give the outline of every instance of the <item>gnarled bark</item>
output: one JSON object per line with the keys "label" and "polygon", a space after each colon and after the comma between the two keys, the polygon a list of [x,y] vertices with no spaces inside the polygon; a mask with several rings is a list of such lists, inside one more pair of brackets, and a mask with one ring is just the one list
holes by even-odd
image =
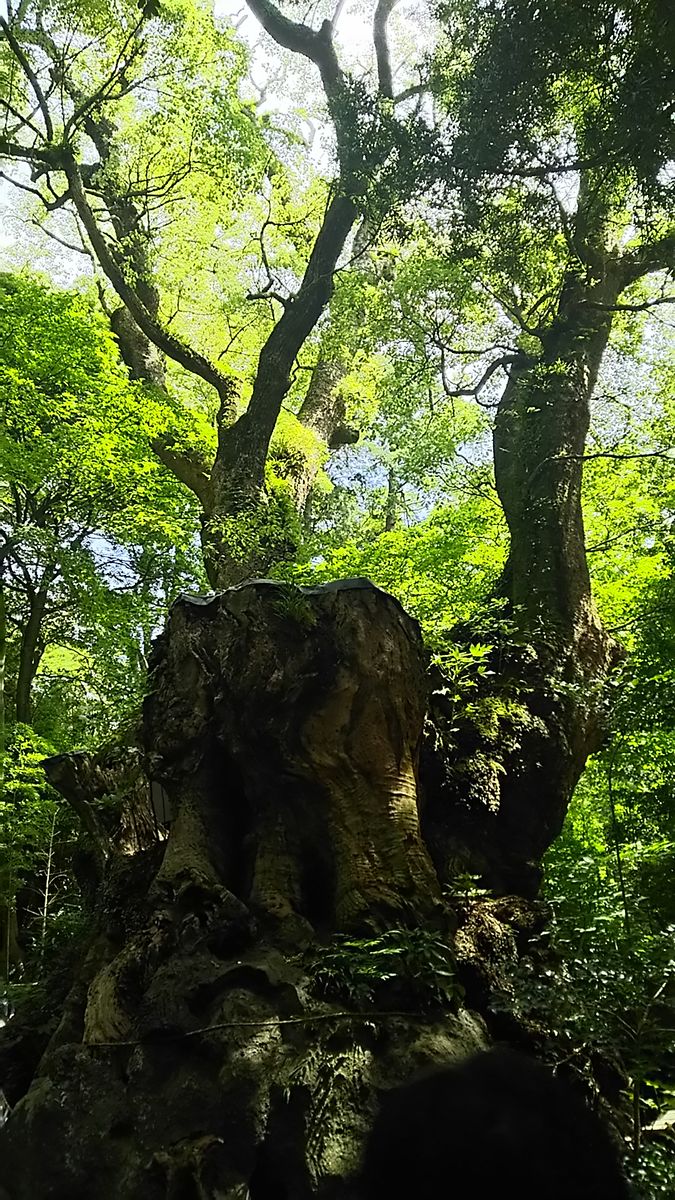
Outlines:
{"label": "gnarled bark", "polygon": [[[416,753],[426,700],[423,658],[417,628],[393,600],[368,584],[347,584],[304,592],[264,582],[243,585],[200,605],[186,600],[175,606],[152,677],[153,689],[145,705],[145,735],[153,756],[153,770],[169,792],[177,815],[163,868],[162,883],[219,882],[258,913],[339,929],[364,919],[397,912],[406,899],[427,911],[437,895],[433,871],[419,836],[416,802]],[[209,810],[216,780],[222,783],[226,803]]]}
{"label": "gnarled bark", "polygon": [[13,1200],[89,1196],[93,1185],[101,1200],[140,1196],[267,1197],[273,1184],[291,1196],[348,1198],[378,1092],[426,1064],[462,1056],[487,1042],[483,1021],[473,1013],[435,999],[425,1013],[407,999],[404,980],[380,984],[377,1001],[338,1002],[318,993],[310,962],[341,931],[362,932],[415,922],[449,943],[455,921],[444,902],[419,826],[417,811],[417,751],[426,703],[425,659],[417,626],[391,597],[358,580],[308,591],[255,581],[206,601],[183,599],[176,604],[155,654],[143,721],[148,771],[168,789],[177,813],[165,847],[110,857],[99,892],[97,929],[72,991],[26,1095],[10,1095],[15,1106],[0,1136],[4,1178]]}
{"label": "gnarled bark", "polygon": [[[488,1013],[492,989],[504,987],[517,956],[517,938],[543,918],[537,909],[512,899],[468,903],[441,893],[448,865],[437,843],[429,806],[444,807],[445,836],[466,847],[468,830],[460,807],[449,805],[426,754],[417,762],[430,683],[418,627],[394,599],[360,579],[309,590],[257,580],[209,598],[179,599],[154,653],[142,724],[146,777],[167,789],[174,816],[166,843],[111,846],[98,886],[95,929],[63,1006],[63,1016],[43,1019],[50,1040],[18,1025],[0,1043],[0,1073],[5,1071],[13,1110],[0,1136],[0,1153],[11,1200],[91,1196],[92,1181],[101,1200],[168,1200],[179,1195],[267,1200],[274,1188],[289,1196],[349,1200],[378,1093],[426,1065],[464,1056],[488,1041],[482,1016],[461,1005],[459,988],[419,997],[407,976],[378,980],[366,998],[353,999],[319,985],[315,965],[347,935],[344,987],[357,938],[384,930],[421,930],[445,949],[471,1004]],[[500,837],[506,875],[522,875],[545,846],[544,828],[512,790],[502,792],[500,818],[483,853],[493,867]],[[52,761],[49,777],[77,805],[108,787],[123,761],[85,757]],[[481,832],[481,796],[465,789],[464,802]],[[560,747],[554,742],[546,766],[553,770]]]}

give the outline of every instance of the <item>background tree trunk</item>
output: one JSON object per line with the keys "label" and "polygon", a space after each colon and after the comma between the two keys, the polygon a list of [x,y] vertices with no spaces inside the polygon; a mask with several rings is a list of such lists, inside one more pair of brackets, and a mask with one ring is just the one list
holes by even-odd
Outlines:
{"label": "background tree trunk", "polygon": [[19,666],[16,689],[16,720],[29,725],[31,718],[31,696],[33,684],[42,654],[41,638],[43,622],[46,610],[52,578],[51,571],[45,571],[39,589],[28,593],[29,608],[27,621],[22,631],[20,647]]}
{"label": "background tree trunk", "polygon": [[564,285],[557,318],[542,339],[543,355],[535,362],[515,366],[499,405],[494,432],[494,457],[496,485],[510,532],[510,551],[502,585],[516,623],[531,630],[544,624],[551,635],[573,644],[581,658],[602,667],[604,640],[592,601],[585,546],[581,500],[583,460],[590,419],[590,402],[612,324],[611,304],[615,304],[620,290],[618,270],[609,270],[601,286],[587,287],[572,275]]}

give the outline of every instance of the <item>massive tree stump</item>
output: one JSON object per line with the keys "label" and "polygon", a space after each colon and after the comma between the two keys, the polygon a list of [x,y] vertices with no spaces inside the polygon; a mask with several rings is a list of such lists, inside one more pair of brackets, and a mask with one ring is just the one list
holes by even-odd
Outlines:
{"label": "massive tree stump", "polygon": [[178,890],[190,886],[224,888],[256,912],[294,925],[303,918],[314,928],[337,928],[399,911],[406,902],[427,913],[440,891],[420,835],[417,811],[416,762],[427,698],[424,657],[418,627],[394,599],[361,581],[304,591],[263,581],[234,588],[205,602],[186,599],[175,605],[151,670],[151,691],[145,705],[144,734],[152,769],[169,794],[176,817],[158,882]]}
{"label": "massive tree stump", "polygon": [[[395,600],[361,579],[309,590],[258,580],[211,597],[179,599],[155,648],[139,737],[142,754],[61,757],[48,763],[49,777],[81,815],[93,847],[94,928],[69,988],[51,989],[39,1021],[12,1021],[0,1042],[0,1080],[14,1109],[0,1135],[0,1160],[11,1200],[167,1200],[177,1198],[275,1200],[348,1200],[378,1093],[426,1064],[446,1062],[486,1043],[485,1016],[494,990],[504,990],[518,955],[518,936],[542,916],[524,902],[453,900],[453,873],[478,870],[497,892],[535,892],[541,855],[556,833],[591,737],[575,689],[552,691],[546,670],[531,671],[524,704],[498,707],[493,732],[443,713],[443,681],[430,676],[418,626]],[[96,809],[108,787],[120,797],[119,829],[98,819]],[[152,798],[160,800],[163,829],[151,822]]]}
{"label": "massive tree stump", "polygon": [[437,955],[445,944],[450,965],[453,924],[420,832],[417,808],[417,759],[427,701],[425,658],[417,625],[393,599],[362,581],[303,591],[262,581],[237,587],[208,600],[183,598],[175,605],[154,653],[141,730],[149,776],[167,794],[173,816],[167,838],[144,850],[110,853],[99,890],[95,932],[54,1031],[24,1096],[11,1095],[14,1108],[0,1138],[3,1181],[12,1200],[112,1200],[198,1197],[225,1200],[349,1196],[379,1089],[391,1086],[424,1065],[465,1055],[487,1041],[482,1019],[459,1005],[459,992],[407,995],[404,979],[378,979],[366,1000],[318,986],[314,965],[324,951],[349,933],[357,942],[385,930],[428,931]]}

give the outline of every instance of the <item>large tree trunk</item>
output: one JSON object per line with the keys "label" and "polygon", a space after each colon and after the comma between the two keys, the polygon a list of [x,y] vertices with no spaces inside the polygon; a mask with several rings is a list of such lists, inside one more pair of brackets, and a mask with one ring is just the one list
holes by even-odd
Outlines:
{"label": "large tree trunk", "polygon": [[543,355],[533,364],[525,360],[514,368],[499,405],[494,432],[494,457],[496,485],[510,531],[510,551],[504,577],[504,590],[515,618],[523,628],[534,629],[538,624],[547,627],[547,637],[573,644],[580,656],[590,663],[597,652],[602,660],[604,639],[592,601],[581,506],[582,466],[590,419],[590,401],[611,328],[612,311],[620,289],[618,273],[609,272],[601,287],[587,287],[573,275],[564,286],[556,321],[543,339]]}
{"label": "large tree trunk", "polygon": [[473,641],[493,644],[487,672],[463,704],[448,703],[445,682],[441,677],[431,704],[435,724],[425,742],[424,763],[429,784],[423,810],[423,824],[441,879],[461,865],[480,874],[492,889],[534,896],[539,888],[541,856],[559,833],[575,787],[590,754],[599,748],[604,736],[603,686],[621,651],[602,626],[593,601],[586,557],[581,500],[583,460],[590,417],[590,401],[611,327],[612,310],[621,288],[619,267],[609,259],[601,281],[585,285],[574,272],[564,284],[556,319],[542,339],[543,353],[534,363],[526,358],[514,368],[499,405],[494,430],[495,480],[510,532],[510,551],[500,587],[502,614],[458,630],[457,641],[467,647]]}
{"label": "large tree trunk", "polygon": [[[487,1042],[484,1023],[435,970],[451,969],[455,915],[444,898],[418,821],[418,752],[427,700],[426,660],[417,626],[393,599],[360,580],[309,591],[260,583],[234,588],[210,600],[179,600],[155,654],[142,723],[150,776],[166,789],[175,813],[168,840],[132,854],[112,853],[99,888],[96,929],[60,1018],[39,1060],[27,1069],[26,1055],[38,1056],[45,1042],[23,1044],[18,1025],[0,1056],[14,1109],[0,1137],[3,1178],[13,1200],[200,1196],[211,1198],[325,1197],[348,1200],[378,1092],[426,1064],[462,1056]],[[369,936],[397,928],[435,950],[420,985],[420,959],[393,979],[377,978],[378,956],[367,957],[369,992],[349,993],[353,951],[338,935]],[[57,762],[49,776],[69,794],[85,782],[84,763]],[[497,913],[480,926],[490,929],[513,951]],[[475,959],[471,931],[464,930],[463,955]]]}

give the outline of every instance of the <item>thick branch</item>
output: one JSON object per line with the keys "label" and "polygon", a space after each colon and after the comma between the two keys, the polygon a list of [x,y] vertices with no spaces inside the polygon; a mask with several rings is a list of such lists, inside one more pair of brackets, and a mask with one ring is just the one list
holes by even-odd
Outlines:
{"label": "thick branch", "polygon": [[[573,455],[556,455],[556,461],[568,461],[573,460],[585,462],[602,459],[619,460],[638,460],[652,458],[666,459],[672,462],[675,458],[675,448],[670,448],[638,452],[623,452],[603,451]],[[554,461],[552,459],[548,459],[544,462]]]}
{"label": "thick branch", "polygon": [[384,97],[393,100],[393,80],[387,34],[387,22],[397,0],[378,0],[374,16],[373,27],[373,38],[377,62],[380,94]]}
{"label": "thick branch", "polygon": [[49,782],[68,802],[79,817],[83,827],[90,836],[101,870],[110,853],[110,840],[104,830],[87,796],[86,776],[89,758],[84,752],[54,756],[44,760],[41,765]]}
{"label": "thick branch", "polygon": [[642,302],[630,303],[624,303],[618,302],[611,305],[602,304],[598,302],[587,301],[588,307],[611,312],[627,312],[640,313],[662,305],[675,303],[675,294],[670,294],[656,297]]}
{"label": "thick branch", "polygon": [[342,76],[332,39],[332,23],[327,20],[323,22],[320,29],[316,31],[301,23],[292,21],[285,17],[270,0],[246,0],[248,7],[269,35],[280,45],[311,60],[319,69],[324,88],[329,99],[333,98],[342,81]]}
{"label": "thick branch", "polygon": [[234,381],[220,372],[209,360],[163,328],[139,299],[134,289],[128,284],[115,260],[101,231],[87,199],[78,166],[71,154],[64,154],[62,168],[68,181],[73,202],[102,270],[139,327],[146,336],[157,348],[182,366],[189,372],[203,379],[215,388],[222,402],[234,403],[236,388]]}
{"label": "thick branch", "polygon": [[45,95],[30,63],[22,48],[16,39],[9,24],[5,18],[0,17],[0,27],[6,38],[11,50],[29,82],[35,96],[43,118],[47,140],[53,142],[54,132],[51,117]]}
{"label": "thick branch", "polygon": [[159,459],[177,479],[191,490],[198,499],[207,515],[212,509],[213,505],[212,490],[209,466],[204,462],[198,462],[186,455],[166,446],[161,439],[152,439],[151,448]]}
{"label": "thick branch", "polygon": [[651,243],[646,243],[623,255],[621,263],[623,286],[626,287],[646,275],[662,270],[672,269],[675,265],[675,228],[670,228],[664,236]]}
{"label": "thick branch", "polygon": [[37,162],[50,169],[56,169],[55,152],[52,148],[42,148],[31,146],[26,146],[7,137],[0,137],[0,156],[17,160],[25,161],[31,164]]}
{"label": "thick branch", "polygon": [[466,387],[452,387],[447,380],[444,362],[442,360],[442,369],[441,374],[444,391],[448,397],[476,397],[497,371],[501,368],[506,369],[509,365],[522,364],[524,360],[522,353],[518,352],[512,354],[504,355],[492,361],[487,367],[474,385]]}
{"label": "thick branch", "polygon": [[398,105],[408,100],[422,95],[430,90],[430,85],[428,81],[413,85],[404,89],[393,98],[394,105]]}
{"label": "thick branch", "polygon": [[[344,195],[338,195],[331,201],[315,243],[298,293],[288,305],[262,348],[255,383],[247,412],[242,420],[255,432],[255,463],[251,465],[256,474],[262,471],[264,460],[283,400],[290,385],[290,373],[297,354],[321,315],[332,294],[336,264],[356,217],[356,209],[352,201]],[[225,439],[229,439],[229,430],[224,430]]]}

